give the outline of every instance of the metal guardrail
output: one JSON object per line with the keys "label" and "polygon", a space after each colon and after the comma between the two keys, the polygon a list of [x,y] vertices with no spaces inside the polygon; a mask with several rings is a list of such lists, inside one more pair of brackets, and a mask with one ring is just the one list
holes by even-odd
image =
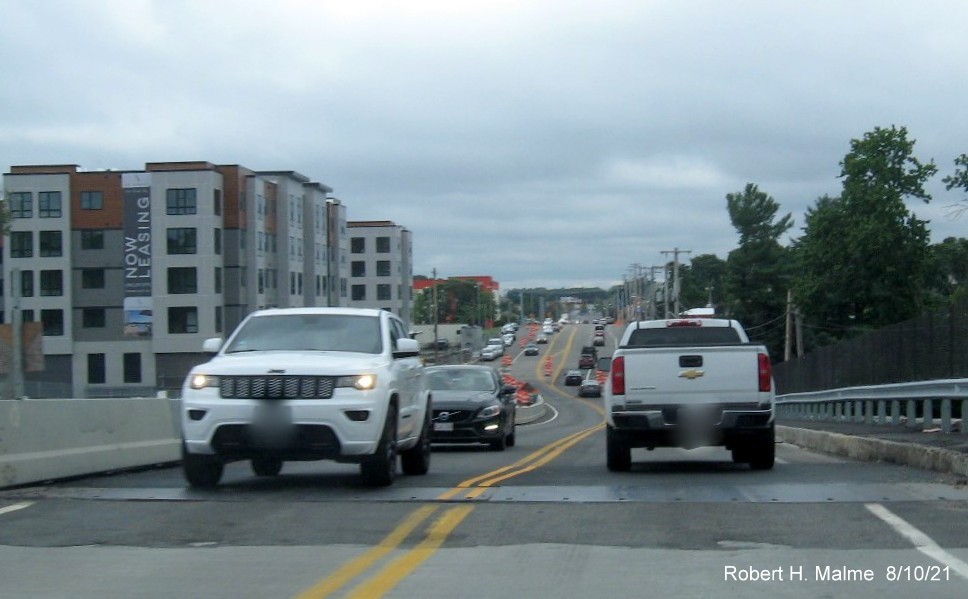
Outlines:
{"label": "metal guardrail", "polygon": [[968,434],[968,426],[964,426],[964,419],[968,412],[968,379],[946,379],[929,381],[843,388],[830,390],[779,395],[776,399],[777,417],[789,419],[862,423],[868,425],[883,425],[904,426],[917,430],[939,429],[944,433],[952,433],[958,428],[962,434]]}

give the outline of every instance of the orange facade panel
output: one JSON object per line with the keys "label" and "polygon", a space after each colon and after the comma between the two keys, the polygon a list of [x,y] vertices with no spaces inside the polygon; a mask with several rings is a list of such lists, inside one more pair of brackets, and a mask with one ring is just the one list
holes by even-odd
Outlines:
{"label": "orange facade panel", "polygon": [[[70,182],[71,196],[71,228],[76,229],[100,229],[123,228],[123,195],[120,172],[85,172],[72,174]],[[100,192],[102,200],[102,207],[98,210],[82,209],[82,195],[86,192]]]}

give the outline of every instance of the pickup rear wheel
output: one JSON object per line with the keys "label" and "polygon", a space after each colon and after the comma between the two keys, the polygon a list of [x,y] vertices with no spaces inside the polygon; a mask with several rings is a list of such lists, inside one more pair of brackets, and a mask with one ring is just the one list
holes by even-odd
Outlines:
{"label": "pickup rear wheel", "polygon": [[262,457],[260,458],[253,458],[251,461],[251,468],[256,475],[262,477],[270,477],[277,476],[280,472],[284,463],[281,459],[272,457]]}
{"label": "pickup rear wheel", "polygon": [[624,472],[631,470],[631,449],[627,440],[619,433],[611,427],[606,427],[607,465],[608,470],[615,472]]}
{"label": "pickup rear wheel", "polygon": [[431,457],[431,410],[428,404],[421,434],[415,446],[407,450],[401,451],[401,463],[404,474],[409,475],[423,475],[428,474]]}
{"label": "pickup rear wheel", "polygon": [[396,448],[397,430],[397,412],[395,406],[391,406],[388,410],[383,431],[374,454],[363,459],[361,463],[361,476],[364,483],[369,486],[388,486],[392,484],[396,474],[396,464],[397,452]]}
{"label": "pickup rear wheel", "polygon": [[768,433],[764,434],[762,438],[751,448],[749,456],[750,467],[754,470],[768,470],[774,468],[775,458],[775,429],[771,426]]}

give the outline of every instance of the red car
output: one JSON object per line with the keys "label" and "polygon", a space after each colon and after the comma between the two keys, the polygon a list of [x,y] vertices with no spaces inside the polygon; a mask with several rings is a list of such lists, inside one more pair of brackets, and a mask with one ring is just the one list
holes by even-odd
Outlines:
{"label": "red car", "polygon": [[582,354],[579,359],[579,369],[586,369],[595,368],[596,364],[596,358],[591,354]]}

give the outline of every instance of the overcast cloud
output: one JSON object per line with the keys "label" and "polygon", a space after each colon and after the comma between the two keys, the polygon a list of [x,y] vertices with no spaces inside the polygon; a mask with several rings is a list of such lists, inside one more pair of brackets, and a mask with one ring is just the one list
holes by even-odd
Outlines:
{"label": "overcast cloud", "polygon": [[962,235],[968,221],[948,218],[946,209],[966,195],[945,191],[939,179],[953,171],[953,158],[968,151],[968,34],[968,2],[816,1],[484,0],[386,0],[107,1],[0,0],[4,76],[0,94],[0,166],[75,163],[86,169],[140,169],[145,162],[200,160],[264,170],[294,170],[332,187],[353,220],[392,220],[414,232],[415,274],[492,275],[504,288],[613,285],[633,264],[660,264],[673,247],[725,257],[738,241],[727,215],[725,197],[753,181],[795,216],[791,237],[800,235],[804,212],[820,195],[840,193],[839,164],[851,141],[876,127],[906,126],[921,160],[935,159],[940,171],[931,186],[934,202],[911,204],[918,217],[931,220],[933,240]]}

